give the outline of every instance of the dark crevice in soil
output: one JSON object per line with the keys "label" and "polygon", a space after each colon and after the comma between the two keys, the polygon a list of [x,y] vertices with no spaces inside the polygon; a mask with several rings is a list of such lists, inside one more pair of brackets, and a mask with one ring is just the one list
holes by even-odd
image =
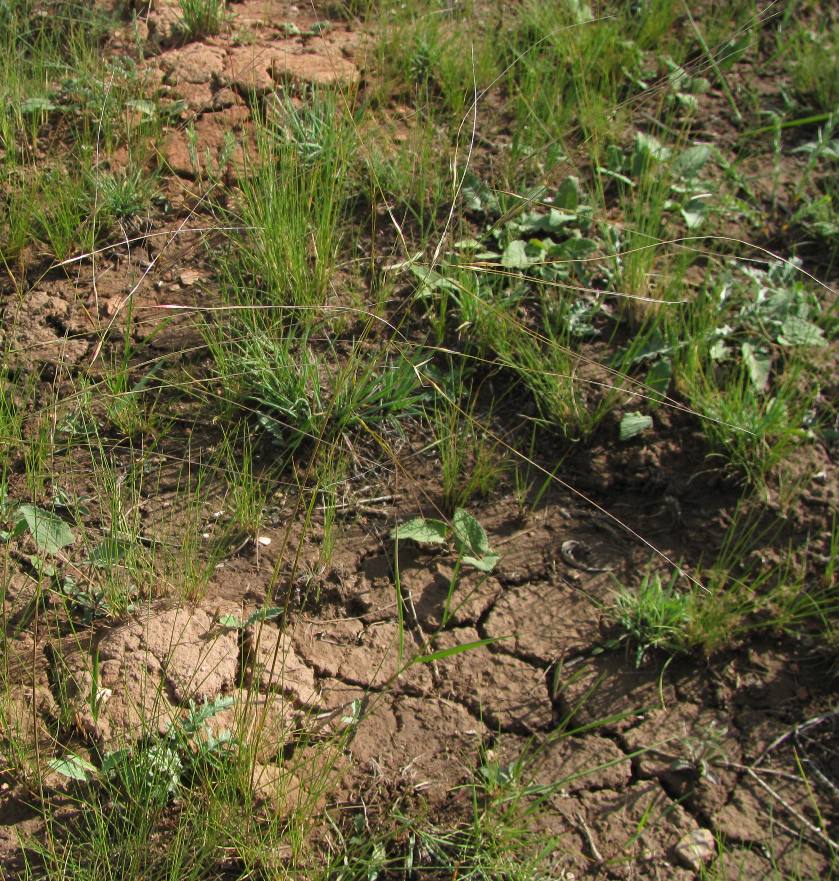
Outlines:
{"label": "dark crevice in soil", "polygon": [[[61,670],[63,662],[53,645],[48,642],[43,647],[43,652],[47,662],[46,676],[49,689],[61,716],[66,708],[66,691],[67,687]],[[55,722],[61,722],[58,718]]]}
{"label": "dark crevice in soil", "polygon": [[248,662],[247,654],[248,654],[246,643],[247,637],[244,628],[239,631],[237,638],[237,648],[238,652],[235,678],[240,688],[250,685],[250,677],[247,670]]}
{"label": "dark crevice in soil", "polygon": [[642,778],[640,774],[637,758],[632,755],[634,751],[629,749],[625,740],[620,733],[605,729],[597,729],[596,733],[600,736],[610,741],[629,759],[630,765],[630,778],[628,786],[641,782]]}

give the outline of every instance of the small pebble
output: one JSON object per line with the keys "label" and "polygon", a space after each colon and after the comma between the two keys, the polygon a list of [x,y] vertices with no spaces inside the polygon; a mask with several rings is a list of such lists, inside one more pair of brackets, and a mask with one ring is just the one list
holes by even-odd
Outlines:
{"label": "small pebble", "polygon": [[698,828],[683,836],[675,846],[674,853],[681,863],[688,868],[697,871],[716,854],[716,843],[712,832],[704,828]]}
{"label": "small pebble", "polygon": [[189,287],[195,285],[201,278],[201,273],[196,270],[184,270],[179,276],[179,282],[182,287]]}

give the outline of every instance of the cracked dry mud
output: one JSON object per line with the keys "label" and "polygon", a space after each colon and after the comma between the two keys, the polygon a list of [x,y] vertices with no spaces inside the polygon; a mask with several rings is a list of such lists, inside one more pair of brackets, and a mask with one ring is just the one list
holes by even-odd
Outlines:
{"label": "cracked dry mud", "polygon": [[[726,841],[716,867],[720,878],[765,878],[775,864],[810,878],[822,874],[828,861],[813,839],[795,833],[760,784],[744,772],[820,693],[817,676],[789,668],[789,655],[773,644],[742,651],[712,677],[699,661],[635,668],[623,653],[602,650],[602,606],[609,596],[611,576],[577,570],[561,558],[562,541],[583,541],[604,566],[636,564],[626,538],[595,531],[565,497],[526,528],[516,527],[510,498],[481,510],[481,520],[502,556],[492,577],[465,574],[451,594],[452,560],[430,554],[406,552],[400,572],[405,628],[400,635],[389,552],[365,518],[340,538],[323,582],[336,586],[316,614],[292,614],[283,628],[268,622],[240,632],[219,626],[221,615],[245,616],[267,602],[269,575],[246,554],[225,564],[198,605],[151,604],[72,639],[19,636],[6,643],[13,688],[3,701],[0,734],[12,730],[44,755],[60,755],[66,747],[101,751],[129,745],[165,729],[195,702],[233,696],[235,704],[209,720],[206,735],[229,731],[255,748],[255,791],[284,811],[323,789],[312,781],[331,778],[330,801],[352,806],[398,795],[426,800],[440,815],[452,810],[481,762],[507,766],[526,755],[524,781],[546,795],[546,809],[533,816],[535,825],[557,838],[556,868],[580,877],[690,879],[698,874],[681,856],[680,843],[706,830]],[[143,73],[165,101],[187,107],[164,144],[161,166],[190,184],[205,172],[238,174],[249,143],[250,107],[266,105],[281,85],[294,101],[307,85],[355,87],[363,78],[363,37],[339,21],[321,35],[287,35],[277,25],[290,20],[304,33],[316,20],[309,10],[274,0],[245,0],[234,7],[242,45],[224,35],[177,46],[177,2],[164,0],[138,25],[145,50]],[[116,261],[99,267],[96,297],[79,298],[88,278],[45,278],[25,303],[6,303],[3,340],[29,362],[72,364],[91,354],[101,323],[117,314],[129,271]],[[26,793],[0,789],[0,862],[20,851],[18,834],[37,834],[39,821],[26,809]],[[795,760],[770,755],[771,785],[782,799],[814,825],[820,822],[806,786],[788,773]],[[163,290],[139,289],[136,306],[156,305],[188,294],[183,258],[198,242],[182,235],[175,270],[162,272]],[[31,580],[14,574],[6,597],[15,616],[31,602]],[[488,639],[494,642],[429,664],[407,664],[415,655]],[[312,741],[332,735],[342,738],[339,760],[324,764]],[[147,263],[163,252],[153,239],[134,251],[134,259]],[[612,481],[608,462],[586,477]],[[153,346],[179,345],[174,337],[159,337]],[[699,533],[706,514],[698,505],[694,525]],[[66,784],[51,774],[47,782],[58,791]]]}
{"label": "cracked dry mud", "polygon": [[247,123],[250,118],[249,104],[263,105],[270,112],[266,97],[278,94],[292,94],[311,88],[337,87],[351,90],[357,87],[362,76],[356,61],[360,54],[359,37],[347,23],[325,27],[307,12],[280,2],[246,2],[236,5],[236,23],[247,25],[247,43],[235,44],[223,35],[178,47],[174,28],[179,4],[164,1],[148,17],[149,44],[160,52],[147,60],[144,70],[149,81],[158,83],[163,95],[186,104],[188,124],[177,127],[170,135],[163,150],[166,164],[173,173],[189,179],[206,172],[218,173],[226,169],[234,176],[241,172],[246,148],[254,145]]}
{"label": "cracked dry mud", "polygon": [[[779,837],[765,822],[765,793],[738,770],[767,744],[753,732],[771,727],[777,706],[755,707],[748,727],[737,728],[732,697],[722,706],[720,689],[683,663],[668,669],[631,669],[619,655],[579,653],[566,664],[534,663],[534,655],[548,654],[546,635],[526,632],[539,624],[520,625],[515,637],[425,664],[405,665],[415,654],[476,642],[520,600],[521,590],[492,584],[493,599],[476,604],[470,625],[453,622],[444,630],[436,628],[446,597],[403,634],[401,650],[397,620],[353,618],[346,606],[328,602],[317,617],[293,615],[284,628],[267,621],[241,632],[220,626],[221,616],[249,614],[254,609],[209,597],[194,607],[157,603],[95,629],[84,640],[56,640],[44,647],[22,639],[16,647],[17,660],[40,657],[30,689],[22,689],[4,723],[19,726],[49,749],[53,718],[70,709],[80,742],[103,749],[126,745],[163,729],[193,703],[230,695],[235,704],[211,719],[201,737],[229,731],[255,747],[254,791],[278,810],[288,810],[323,790],[311,781],[329,779],[333,796],[348,804],[398,792],[426,801],[432,810],[451,810],[480,760],[506,765],[526,756],[523,783],[545,794],[546,802],[533,821],[537,829],[559,837],[555,869],[611,878],[694,878],[692,842],[707,842],[707,835],[724,835],[730,844],[725,856],[731,877],[760,865],[768,835]],[[342,578],[369,598],[384,589],[381,571],[360,561],[355,579],[341,563]],[[808,843],[789,841],[781,849],[782,858],[817,869],[824,857]],[[815,820],[805,787],[785,778],[780,789],[788,803]],[[333,734],[344,738],[338,760],[327,761],[310,743]],[[445,564],[426,558],[429,582],[439,578]],[[423,597],[422,557],[412,561],[419,593]],[[100,699],[96,715],[90,711],[96,666]],[[702,755],[714,769],[710,777],[697,774]],[[707,752],[709,732],[717,732],[714,757]],[[12,849],[9,838],[0,836],[0,848]],[[569,717],[571,734],[558,737]],[[561,593],[561,579],[551,586]]]}

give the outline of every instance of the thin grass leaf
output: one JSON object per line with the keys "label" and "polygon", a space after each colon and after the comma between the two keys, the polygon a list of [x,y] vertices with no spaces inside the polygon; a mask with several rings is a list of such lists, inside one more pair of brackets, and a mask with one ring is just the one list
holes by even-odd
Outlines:
{"label": "thin grass leaf", "polygon": [[415,656],[410,662],[409,666],[415,664],[427,664],[453,656],[497,642],[499,638],[486,638],[438,650],[428,654],[420,655]]}

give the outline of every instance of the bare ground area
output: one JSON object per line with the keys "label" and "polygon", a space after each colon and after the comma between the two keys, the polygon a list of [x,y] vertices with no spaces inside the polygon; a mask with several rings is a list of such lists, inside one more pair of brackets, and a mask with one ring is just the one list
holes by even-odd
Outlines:
{"label": "bare ground area", "polygon": [[[524,761],[521,782],[540,806],[526,821],[554,839],[553,878],[692,879],[713,866],[718,878],[826,878],[835,864],[839,799],[839,719],[835,707],[835,670],[805,642],[767,632],[707,658],[648,656],[637,664],[606,613],[617,583],[634,583],[655,548],[665,561],[695,561],[720,541],[738,496],[729,483],[710,474],[696,427],[674,411],[663,415],[656,433],[617,447],[608,420],[589,446],[568,456],[538,510],[523,516],[509,480],[474,510],[501,559],[490,575],[464,570],[453,591],[454,555],[401,543],[397,560],[390,528],[440,504],[440,484],[415,424],[393,441],[393,462],[372,467],[364,449],[355,449],[353,486],[338,508],[333,551],[322,555],[323,511],[302,508],[291,488],[277,491],[258,535],[229,538],[196,596],[171,596],[172,569],[142,588],[130,611],[79,627],[41,586],[25,554],[7,556],[4,565],[9,697],[2,723],[42,756],[104,753],[160,735],[195,704],[233,696],[232,706],[212,719],[212,731],[233,730],[254,748],[254,786],[279,813],[311,795],[307,774],[329,779],[321,805],[342,818],[363,810],[374,827],[396,802],[454,826],[472,810],[467,784],[483,769]],[[312,85],[364,88],[366,32],[334,16],[325,30],[311,9],[271,0],[231,3],[235,24],[216,36],[185,44],[176,35],[177,7],[163,3],[113,37],[108,51],[140,46],[140,70],[176,115],[156,158],[166,202],[96,259],[42,272],[35,254],[24,293],[4,287],[2,336],[19,371],[38,369],[42,389],[66,388],[69,418],[77,367],[109,358],[128,326],[137,364],[163,355],[200,369],[202,342],[186,308],[220,305],[207,247],[220,239],[208,204],[219,181],[235,189],[252,145],[251,112],[281,85],[301,102]],[[190,513],[178,509],[185,468],[214,443],[214,425],[191,428],[187,407],[170,413],[170,436],[147,453],[117,435],[107,441],[112,462],[127,475],[143,464],[153,476],[138,494],[149,543],[177,544],[191,517],[208,547],[224,529],[225,490],[209,480]],[[34,804],[51,799],[61,822],[73,823],[75,782],[51,772],[37,788],[7,759],[0,791],[0,875],[18,878],[28,841],[45,833]],[[837,504],[835,452],[817,445],[805,470],[819,475],[786,511],[770,500],[766,516],[781,523],[765,553],[793,544],[804,555],[826,555]],[[71,451],[54,464],[56,479],[82,496],[95,494],[84,455]],[[333,737],[339,745],[324,769],[311,759],[313,745]],[[291,768],[300,785],[277,792],[269,786],[280,768]],[[283,613],[242,627],[230,626],[270,606]],[[94,497],[86,522],[105,522]],[[445,650],[471,643],[476,647],[446,656]],[[118,153],[106,160],[116,169],[126,159]],[[93,577],[76,560],[78,578]]]}

